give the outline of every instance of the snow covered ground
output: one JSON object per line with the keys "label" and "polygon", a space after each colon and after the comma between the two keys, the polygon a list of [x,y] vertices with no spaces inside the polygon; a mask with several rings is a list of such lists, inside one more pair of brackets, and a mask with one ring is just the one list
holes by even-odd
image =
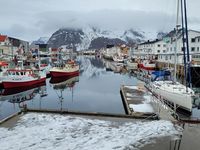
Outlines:
{"label": "snow covered ground", "polygon": [[67,116],[52,114],[45,114],[29,113],[23,116],[22,116],[15,127],[10,129],[4,128],[0,128],[0,140],[1,150],[17,150],[21,149],[28,150],[68,150],[106,150],[115,149],[119,150],[128,149],[138,149],[145,144],[155,142],[152,140],[158,137],[171,136],[175,136],[182,133],[182,129],[178,127],[173,125],[171,122],[162,120],[158,121],[142,121],[136,120],[127,122],[127,120],[125,121],[120,120],[116,121],[108,121],[95,119],[83,118],[75,116]]}

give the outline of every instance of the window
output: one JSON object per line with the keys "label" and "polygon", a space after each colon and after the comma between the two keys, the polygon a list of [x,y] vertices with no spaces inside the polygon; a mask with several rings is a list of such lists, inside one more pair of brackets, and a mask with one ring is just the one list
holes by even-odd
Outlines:
{"label": "window", "polygon": [[163,50],[163,53],[167,52],[165,51],[167,50]]}
{"label": "window", "polygon": [[198,38],[198,42],[200,42],[200,38]]}
{"label": "window", "polygon": [[163,47],[166,47],[165,43],[164,45],[163,43]]}
{"label": "window", "polygon": [[160,44],[156,45],[159,47],[160,47]]}
{"label": "window", "polygon": [[191,47],[191,51],[194,52],[195,51],[195,47]]}
{"label": "window", "polygon": [[195,42],[195,38],[192,38],[191,41],[193,44]]}
{"label": "window", "polygon": [[170,51],[172,51],[172,47],[170,47]]}
{"label": "window", "polygon": [[158,53],[160,53],[160,50],[157,50]]}

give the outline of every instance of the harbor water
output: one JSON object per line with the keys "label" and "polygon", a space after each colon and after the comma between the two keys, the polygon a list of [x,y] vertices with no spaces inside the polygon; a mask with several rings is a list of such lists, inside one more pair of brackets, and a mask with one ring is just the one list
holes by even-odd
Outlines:
{"label": "harbor water", "polygon": [[35,87],[21,89],[2,90],[1,92],[2,94],[0,100],[0,119],[7,117],[20,110],[20,106],[27,105],[27,108],[38,109],[63,110],[85,112],[95,112],[117,114],[125,114],[125,112],[121,98],[120,93],[120,85],[136,85],[138,81],[135,77],[131,76],[127,73],[118,73],[111,71],[106,71],[106,62],[99,58],[91,57],[87,57],[79,56],[78,60],[81,70],[80,75],[70,78],[61,78],[57,79],[49,78],[46,80],[46,84]]}

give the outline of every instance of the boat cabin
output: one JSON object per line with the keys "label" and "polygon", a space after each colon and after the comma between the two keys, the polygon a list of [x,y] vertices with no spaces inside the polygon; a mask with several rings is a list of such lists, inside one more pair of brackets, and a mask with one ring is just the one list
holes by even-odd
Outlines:
{"label": "boat cabin", "polygon": [[31,69],[23,70],[9,69],[11,70],[7,70],[7,74],[10,76],[28,76],[33,74],[32,70]]}

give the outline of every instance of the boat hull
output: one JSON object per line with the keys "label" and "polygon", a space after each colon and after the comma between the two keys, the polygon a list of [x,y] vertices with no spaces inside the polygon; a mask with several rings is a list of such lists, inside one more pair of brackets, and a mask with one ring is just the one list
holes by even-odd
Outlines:
{"label": "boat hull", "polygon": [[52,77],[66,77],[75,76],[79,75],[79,71],[70,72],[66,72],[54,71],[50,71],[51,78]]}
{"label": "boat hull", "polygon": [[137,70],[138,68],[138,64],[133,62],[127,62],[127,68],[130,70]]}
{"label": "boat hull", "polygon": [[139,68],[147,70],[155,70],[155,65],[147,65],[139,64],[139,66],[138,64]]}
{"label": "boat hull", "polygon": [[156,95],[159,99],[162,99],[171,103],[172,104],[170,104],[173,108],[176,104],[176,108],[180,107],[181,108],[184,110],[185,110],[191,113],[192,112],[192,108],[193,98],[191,95],[189,95],[182,93],[178,93],[173,91],[169,91],[164,89],[162,89],[158,87],[153,84],[152,84],[150,88],[151,92]]}
{"label": "boat hull", "polygon": [[11,88],[26,87],[36,85],[46,81],[46,77],[44,77],[42,78],[29,81],[18,81],[20,82],[14,81],[4,81],[2,82],[3,86],[3,88],[8,89],[6,88]]}

